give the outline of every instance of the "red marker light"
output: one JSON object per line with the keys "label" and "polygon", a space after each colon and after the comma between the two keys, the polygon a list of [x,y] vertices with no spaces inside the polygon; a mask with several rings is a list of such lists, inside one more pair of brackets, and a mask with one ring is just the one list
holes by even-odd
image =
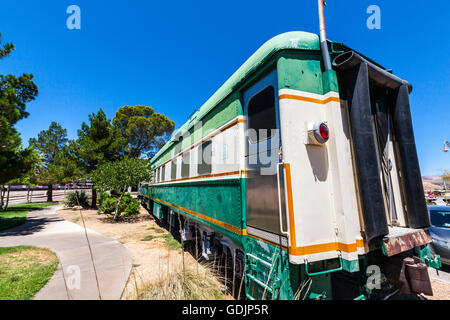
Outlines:
{"label": "red marker light", "polygon": [[316,144],[323,144],[328,141],[329,137],[329,129],[327,125],[323,122],[315,122],[313,126],[313,131],[314,139],[316,140]]}
{"label": "red marker light", "polygon": [[327,125],[323,123],[321,123],[319,127],[319,131],[320,135],[324,140],[328,140],[329,136],[329,130]]}

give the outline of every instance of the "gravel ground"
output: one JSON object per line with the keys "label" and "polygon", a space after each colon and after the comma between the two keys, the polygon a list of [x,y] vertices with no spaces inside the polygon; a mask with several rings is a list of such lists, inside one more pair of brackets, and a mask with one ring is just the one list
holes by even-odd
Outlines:
{"label": "gravel ground", "polygon": [[426,298],[432,300],[450,300],[450,266],[442,266],[438,273],[434,268],[429,268],[429,273],[433,290],[434,296],[423,296]]}
{"label": "gravel ground", "polygon": [[426,299],[431,300],[450,300],[450,284],[445,282],[432,279],[431,281],[433,292],[433,296],[429,296],[423,295]]}

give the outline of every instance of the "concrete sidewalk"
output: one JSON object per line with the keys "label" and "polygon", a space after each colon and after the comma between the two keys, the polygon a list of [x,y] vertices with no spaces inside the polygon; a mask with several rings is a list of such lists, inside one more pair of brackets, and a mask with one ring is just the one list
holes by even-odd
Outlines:
{"label": "concrete sidewalk", "polygon": [[[0,231],[0,246],[4,247],[8,246],[29,245],[48,248],[58,255],[60,262],[60,266],[48,283],[35,297],[35,299],[46,300],[91,300],[100,298],[90,253],[84,230],[81,226],[61,219],[55,212],[63,206],[53,206],[45,209],[30,212],[26,223],[16,228]],[[88,236],[92,251],[99,284],[101,299],[120,299],[130,274],[132,266],[132,260],[126,248],[117,241],[102,235],[92,230],[87,229]]]}

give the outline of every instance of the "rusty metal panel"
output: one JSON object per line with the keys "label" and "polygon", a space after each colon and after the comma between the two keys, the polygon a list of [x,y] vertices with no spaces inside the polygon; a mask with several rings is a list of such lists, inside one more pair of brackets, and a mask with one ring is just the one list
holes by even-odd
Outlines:
{"label": "rusty metal panel", "polygon": [[418,294],[423,293],[427,295],[433,295],[430,278],[428,272],[427,267],[419,257],[413,256],[411,257],[406,254],[401,254],[385,260],[382,266],[384,273],[389,281],[399,289],[402,294]]}
{"label": "rusty metal panel", "polygon": [[386,256],[390,257],[397,254],[410,250],[418,246],[424,245],[433,242],[428,230],[422,229],[417,229],[399,228],[395,227],[393,228],[389,228],[389,234],[382,239],[383,250]]}

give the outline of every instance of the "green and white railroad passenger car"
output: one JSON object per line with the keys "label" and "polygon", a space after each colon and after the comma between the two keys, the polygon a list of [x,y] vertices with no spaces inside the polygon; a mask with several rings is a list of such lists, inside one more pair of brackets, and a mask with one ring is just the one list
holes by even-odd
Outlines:
{"label": "green and white railroad passenger car", "polygon": [[142,183],[139,188],[140,201],[157,219],[166,220],[173,225],[181,221],[182,236],[185,242],[196,241],[201,244],[201,253],[205,259],[223,258],[232,272],[236,291],[242,278],[242,289],[248,299],[348,299],[383,298],[395,292],[414,293],[429,292],[429,282],[422,263],[438,267],[439,257],[430,255],[427,245],[431,240],[427,230],[429,224],[413,135],[408,95],[412,88],[409,83],[393,75],[374,62],[340,43],[328,41],[329,54],[333,62],[333,70],[325,70],[319,38],[316,34],[301,32],[288,32],[272,38],[254,53],[190,119],[150,161],[154,170],[154,181]]}

